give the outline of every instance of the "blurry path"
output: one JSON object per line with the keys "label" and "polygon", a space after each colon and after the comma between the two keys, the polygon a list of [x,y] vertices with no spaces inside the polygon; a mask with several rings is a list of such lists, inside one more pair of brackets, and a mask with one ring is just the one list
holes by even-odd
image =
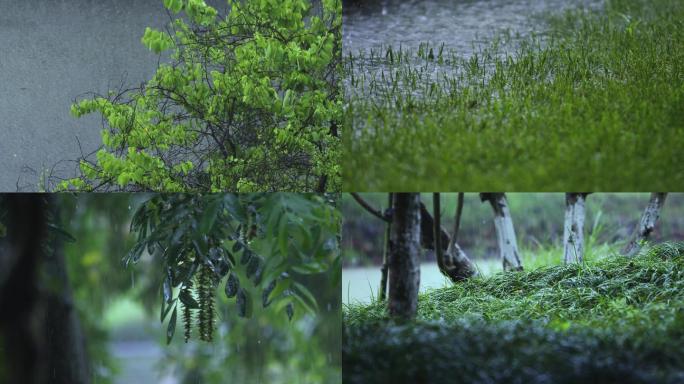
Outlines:
{"label": "blurry path", "polygon": [[159,383],[160,384],[177,384],[179,380],[169,375],[160,378],[159,373],[158,364],[163,355],[162,347],[155,340],[147,340],[143,341],[118,341],[110,343],[110,350],[113,357],[121,367],[121,371],[115,380],[115,384]]}

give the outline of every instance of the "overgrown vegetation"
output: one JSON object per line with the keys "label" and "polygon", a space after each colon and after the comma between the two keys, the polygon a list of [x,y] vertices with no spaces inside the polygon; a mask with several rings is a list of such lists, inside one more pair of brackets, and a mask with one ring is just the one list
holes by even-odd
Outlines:
{"label": "overgrown vegetation", "polygon": [[170,55],[170,61],[160,64],[153,78],[136,88],[113,91],[107,95],[84,99],[73,105],[71,111],[75,117],[98,112],[103,117],[102,146],[94,156],[86,156],[80,160],[79,176],[59,183],[56,188],[90,191],[96,190],[213,191],[326,191],[339,189],[339,150],[338,123],[341,112],[341,97],[338,88],[340,54],[341,0],[324,0],[315,8],[310,0],[227,1],[227,14],[223,15],[202,0],[164,0],[164,6],[173,14],[178,14],[165,30],[146,29],[142,41],[153,53]]}
{"label": "overgrown vegetation", "polygon": [[137,263],[147,251],[159,263],[164,277],[161,286],[161,322],[168,318],[167,339],[169,343],[174,336],[179,312],[185,328],[185,342],[196,330],[200,340],[212,342],[215,325],[215,303],[218,286],[228,299],[235,300],[239,317],[251,317],[257,301],[264,308],[270,306],[291,321],[296,312],[315,313],[318,307],[315,297],[298,279],[303,275],[322,273],[339,265],[338,239],[340,220],[333,195],[268,193],[264,194],[218,194],[200,195],[184,194],[156,195],[143,203],[132,218],[131,229],[137,236],[137,242],[123,259],[126,265]]}
{"label": "overgrown vegetation", "polygon": [[548,32],[542,36],[531,36],[520,40],[504,35],[470,57],[463,57],[443,45],[423,45],[416,51],[389,46],[345,57],[349,99],[345,145],[347,153],[342,171],[347,190],[464,190],[558,190],[674,190],[684,185],[684,176],[677,169],[682,160],[684,108],[684,45],[684,4],[680,1],[608,0],[602,12],[575,10],[548,19]]}
{"label": "overgrown vegetation", "polygon": [[455,377],[460,382],[490,383],[495,382],[557,383],[582,382],[680,382],[684,377],[684,356],[680,347],[684,339],[684,242],[658,244],[633,259],[612,255],[587,263],[543,267],[519,273],[503,273],[487,278],[475,278],[454,286],[425,293],[419,297],[418,320],[404,324],[387,321],[384,303],[375,302],[367,306],[351,305],[344,310],[343,368],[347,382],[453,382]]}

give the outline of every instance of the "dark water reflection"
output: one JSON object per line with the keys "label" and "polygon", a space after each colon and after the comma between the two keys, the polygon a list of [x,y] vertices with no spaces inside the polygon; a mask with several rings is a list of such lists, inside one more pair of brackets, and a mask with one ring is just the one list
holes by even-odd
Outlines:
{"label": "dark water reflection", "polygon": [[[104,93],[121,85],[137,85],[152,75],[158,59],[139,42],[146,26],[162,26],[168,19],[162,0],[28,0],[24,1],[0,0],[0,191],[15,191],[18,185],[26,189],[37,189],[38,172],[62,160],[75,159],[80,155],[79,140],[84,153],[92,152],[100,144],[101,118],[94,116],[75,119],[69,115],[70,104],[75,97],[86,92]],[[60,176],[72,175],[74,164],[63,164],[57,169]],[[207,1],[207,3],[225,8],[225,1]]]}
{"label": "dark water reflection", "polygon": [[436,45],[444,44],[468,57],[474,47],[490,39],[499,32],[508,30],[513,35],[519,34],[524,36],[541,30],[542,24],[537,16],[546,12],[559,12],[565,9],[581,6],[595,6],[600,2],[596,0],[427,0],[381,0],[375,1],[362,0],[345,3],[344,14],[344,53],[354,53],[383,45],[401,45],[407,48],[417,48],[420,43],[427,42]]}

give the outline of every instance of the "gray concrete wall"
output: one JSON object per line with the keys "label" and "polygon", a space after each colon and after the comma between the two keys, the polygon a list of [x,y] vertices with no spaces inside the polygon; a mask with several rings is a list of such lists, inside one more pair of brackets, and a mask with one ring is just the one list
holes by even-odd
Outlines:
{"label": "gray concrete wall", "polygon": [[[0,191],[35,190],[38,186],[40,172],[64,160],[74,160],[80,156],[79,140],[84,153],[92,152],[100,144],[101,118],[95,115],[74,119],[69,112],[71,103],[78,96],[87,92],[105,93],[110,89],[118,88],[122,81],[129,85],[138,85],[154,73],[158,58],[139,42],[146,26],[161,27],[169,20],[161,0],[0,0]],[[75,163],[62,163],[54,170],[61,176],[73,175]],[[208,3],[213,4],[226,2],[213,1]]]}

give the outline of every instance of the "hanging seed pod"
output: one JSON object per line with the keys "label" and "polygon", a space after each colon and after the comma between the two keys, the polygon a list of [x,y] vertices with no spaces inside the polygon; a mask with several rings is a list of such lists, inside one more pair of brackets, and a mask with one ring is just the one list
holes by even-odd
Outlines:
{"label": "hanging seed pod", "polygon": [[198,282],[199,315],[198,320],[198,326],[201,340],[210,342],[213,338],[214,316],[214,284],[212,276],[213,273],[207,265],[203,265],[199,271]]}
{"label": "hanging seed pod", "polygon": [[193,315],[192,311],[199,305],[194,299],[192,293],[192,281],[187,281],[183,287],[180,294],[180,299],[183,306],[183,321],[185,333],[185,342],[187,343],[191,337],[192,329]]}

